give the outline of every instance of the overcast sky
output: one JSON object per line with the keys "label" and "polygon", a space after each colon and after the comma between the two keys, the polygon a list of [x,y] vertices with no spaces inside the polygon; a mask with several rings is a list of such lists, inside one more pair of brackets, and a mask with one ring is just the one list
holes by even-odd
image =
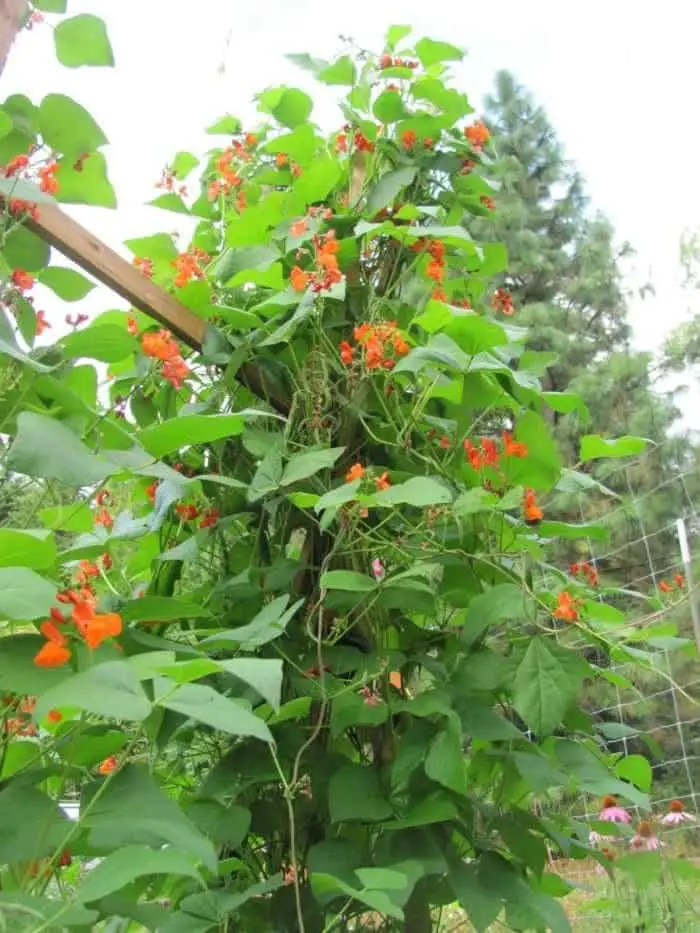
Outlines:
{"label": "overcast sky", "polygon": [[[698,169],[698,120],[695,104],[700,6],[690,0],[669,0],[661,6],[648,0],[528,0],[499,0],[498,4],[443,0],[441,4],[414,0],[356,0],[348,4],[332,4],[324,0],[259,0],[256,4],[227,0],[178,0],[69,0],[69,13],[94,12],[107,21],[116,59],[115,69],[65,69],[54,60],[50,24],[20,35],[2,78],[3,93],[24,92],[37,101],[50,90],[66,92],[90,109],[111,141],[106,155],[120,206],[117,212],[86,208],[74,210],[77,217],[116,249],[124,238],[178,228],[179,216],[141,206],[155,194],[152,185],[177,149],[205,150],[204,126],[227,111],[254,121],[253,94],[270,84],[293,83],[309,89],[309,77],[285,60],[284,53],[304,51],[329,59],[343,47],[338,35],[351,36],[362,47],[380,51],[387,24],[412,23],[417,33],[463,45],[469,52],[456,77],[477,108],[497,69],[510,68],[545,107],[570,157],[585,175],[592,204],[612,218],[620,240],[629,240],[638,252],[628,283],[653,282],[657,296],[631,303],[635,345],[655,351],[670,328],[688,316],[688,298],[681,292],[678,247],[683,229],[700,226],[700,173]],[[334,89],[324,89],[314,115],[327,130],[334,125]],[[90,310],[122,306],[119,300],[99,289],[84,302]],[[49,319],[65,311],[48,306]],[[700,429],[700,412],[689,420]]]}

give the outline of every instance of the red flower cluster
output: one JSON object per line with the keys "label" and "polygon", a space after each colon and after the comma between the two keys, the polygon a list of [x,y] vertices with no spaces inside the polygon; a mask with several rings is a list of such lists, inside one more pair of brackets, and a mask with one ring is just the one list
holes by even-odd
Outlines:
{"label": "red flower cluster", "polygon": [[[245,142],[233,140],[232,145],[226,149],[215,161],[216,170],[220,177],[212,181],[209,186],[208,193],[209,200],[214,200],[221,195],[228,196],[232,191],[242,185],[243,179],[234,165],[234,160],[247,161],[251,158],[248,150],[257,144],[257,139],[251,132],[245,135]],[[238,202],[239,210],[244,205]],[[279,154],[286,159],[286,154]]]}
{"label": "red flower cluster", "polygon": [[199,512],[196,506],[192,504],[177,504],[174,510],[183,522],[187,522],[192,521],[198,517]]}
{"label": "red flower cluster", "polygon": [[489,196],[485,195],[480,195],[480,202],[483,206],[489,210],[493,211],[495,208],[495,203],[493,198]]}
{"label": "red flower cluster", "polygon": [[[497,443],[493,438],[482,438],[477,448],[468,438],[463,441],[464,450],[473,469],[479,470],[486,466],[500,467],[500,455]],[[509,432],[503,432],[501,436],[503,456],[521,459],[527,456],[528,452],[527,444],[514,440]]]}
{"label": "red flower cluster", "polygon": [[22,292],[30,290],[35,285],[35,280],[31,274],[24,270],[18,268],[13,270],[11,276],[11,281],[13,286]]}
{"label": "red flower cluster", "polygon": [[[354,328],[353,338],[362,350],[365,365],[368,370],[382,369],[392,369],[396,364],[396,358],[404,355],[409,352],[410,346],[403,338],[398,330],[396,321],[390,321],[374,325],[364,323]],[[342,341],[339,346],[341,361],[347,366],[352,364],[354,357],[354,349],[348,341]]]}
{"label": "red flower cluster", "polygon": [[103,526],[107,529],[111,528],[114,522],[113,518],[106,508],[101,508],[94,514],[94,524]]}
{"label": "red flower cluster", "polygon": [[38,205],[34,202],[18,198],[14,198],[9,200],[9,212],[17,219],[22,219],[26,216],[37,222],[39,218]]}
{"label": "red flower cluster", "polygon": [[[663,579],[659,584],[659,590],[664,593],[669,593],[674,589],[674,585]],[[683,575],[679,573],[674,576],[675,587],[679,589],[683,589],[685,585],[685,581]]]}
{"label": "red flower cluster", "polygon": [[375,148],[375,143],[369,140],[360,130],[355,130],[353,140],[355,149],[364,152],[373,152]]}
{"label": "red flower cluster", "polygon": [[163,362],[162,373],[163,377],[177,390],[181,389],[185,380],[190,374],[190,370],[181,355],[177,344],[170,331],[164,330],[144,333],[141,338],[142,349],[145,354]]}
{"label": "red flower cluster", "polygon": [[131,264],[146,277],[150,279],[153,277],[153,264],[150,259],[139,257],[134,257]]}
{"label": "red flower cluster", "polygon": [[[162,170],[161,179],[157,182],[155,187],[172,193],[176,192],[176,179],[174,173],[167,167]],[[186,186],[182,185],[177,189],[177,194],[184,198],[187,194],[187,190]]]}
{"label": "red flower cluster", "polygon": [[495,292],[492,298],[491,305],[494,309],[508,315],[512,315],[514,312],[511,293],[505,289],[499,288]]}
{"label": "red flower cluster", "polygon": [[[122,619],[117,613],[96,614],[96,599],[90,587],[83,587],[80,591],[70,590],[58,593],[56,598],[61,603],[72,606],[70,617],[78,633],[92,650],[97,647],[105,640],[119,635],[122,630]],[[50,614],[53,621],[48,620],[41,624],[40,629],[46,640],[44,644],[34,658],[35,664],[40,667],[56,667],[64,665],[71,657],[68,636],[57,626],[64,626],[68,620],[59,609],[52,609]]]}
{"label": "red flower cluster", "polygon": [[474,149],[480,152],[490,139],[490,132],[483,122],[479,121],[464,128],[464,135]]}
{"label": "red flower cluster", "polygon": [[342,280],[342,274],[339,267],[337,256],[340,246],[335,236],[335,231],[331,230],[322,235],[314,235],[313,240],[315,252],[316,271],[312,273],[304,270],[298,265],[293,267],[290,274],[290,284],[295,291],[302,292],[310,285],[313,291],[317,293],[331,288],[335,284]]}
{"label": "red flower cluster", "polygon": [[46,330],[51,328],[52,325],[46,320],[45,316],[45,312],[42,310],[40,310],[35,313],[36,335],[39,336]]}
{"label": "red flower cluster", "polygon": [[553,612],[553,617],[563,621],[574,622],[579,619],[579,611],[580,601],[576,599],[568,591],[563,591],[558,594],[557,604]]}
{"label": "red flower cluster", "polygon": [[379,61],[379,66],[382,70],[394,67],[404,67],[412,69],[416,69],[418,66],[418,62],[414,60],[403,59],[399,58],[393,58],[387,53],[383,53]]}
{"label": "red flower cluster", "polygon": [[29,155],[25,154],[21,154],[12,158],[4,167],[4,173],[7,178],[12,177],[28,167],[29,165]]}
{"label": "red flower cluster", "polygon": [[[367,473],[366,469],[359,461],[350,467],[346,474],[345,479],[348,483],[364,479]],[[388,471],[385,471],[374,479],[375,486],[378,491],[383,491],[391,488],[391,483]]]}
{"label": "red flower cluster", "polygon": [[202,262],[209,262],[210,258],[208,254],[199,248],[194,247],[190,250],[180,254],[171,264],[178,270],[174,280],[175,287],[183,287],[193,278],[201,279],[205,277],[205,273],[201,266]]}
{"label": "red flower cluster", "polygon": [[26,696],[22,698],[10,694],[0,698],[0,720],[7,735],[34,736],[38,733],[36,725],[32,722],[31,717],[34,712],[36,704],[36,696]]}
{"label": "red flower cluster", "polygon": [[598,586],[600,581],[598,572],[588,561],[572,563],[569,568],[570,573],[574,576],[582,575],[591,586]]}
{"label": "red flower cluster", "polygon": [[543,519],[544,515],[543,511],[537,503],[534,490],[528,488],[525,491],[523,501],[523,508],[526,524],[537,524]]}
{"label": "red flower cluster", "polygon": [[215,508],[209,508],[203,515],[199,524],[199,528],[203,529],[214,526],[220,518],[220,512]]}

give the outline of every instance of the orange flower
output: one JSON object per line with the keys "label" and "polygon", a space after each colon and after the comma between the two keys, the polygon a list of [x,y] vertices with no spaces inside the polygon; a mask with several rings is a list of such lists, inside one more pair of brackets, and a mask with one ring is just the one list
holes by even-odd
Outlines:
{"label": "orange flower", "polygon": [[354,351],[351,345],[346,340],[339,343],[340,357],[344,365],[349,366],[352,364]]}
{"label": "orange flower", "polygon": [[499,460],[499,455],[496,442],[490,438],[482,438],[481,443],[481,448],[483,456],[483,464],[491,466],[498,466]]}
{"label": "orange flower", "polygon": [[42,633],[47,640],[34,657],[34,662],[37,666],[47,668],[63,666],[69,660],[71,655],[67,645],[67,640],[52,622],[44,622],[40,628]]}
{"label": "orange flower", "polygon": [[410,347],[406,341],[399,335],[394,338],[394,349],[397,355],[405,355],[410,351]]}
{"label": "orange flower", "polygon": [[391,484],[389,476],[389,472],[385,471],[380,476],[375,479],[375,485],[378,491],[383,491],[390,488]]}
{"label": "orange flower", "polygon": [[675,575],[674,579],[678,588],[684,588],[685,582],[683,575],[679,573]]}
{"label": "orange flower", "polygon": [[368,139],[361,131],[357,130],[354,134],[354,145],[357,150],[367,152],[373,152],[375,148],[375,144]]}
{"label": "orange flower", "polygon": [[297,178],[300,177],[303,171],[300,165],[296,162],[292,162],[290,166],[290,170],[293,177]]}
{"label": "orange flower", "polygon": [[59,186],[58,180],[56,179],[55,174],[59,167],[57,161],[50,161],[46,166],[38,168],[39,184],[40,190],[50,195],[57,193]]}
{"label": "orange flower", "polygon": [[163,329],[157,332],[148,332],[143,334],[141,338],[141,343],[144,354],[160,360],[164,362],[180,356],[178,345],[169,331]]}
{"label": "orange flower", "polygon": [[96,511],[94,518],[94,524],[103,526],[107,529],[111,528],[113,524],[113,519],[111,515],[105,508]]}
{"label": "orange flower", "polygon": [[437,287],[439,288],[434,289],[432,295],[432,299],[437,301],[448,302],[448,295],[442,287]]}
{"label": "orange flower", "polygon": [[348,150],[348,139],[347,134],[341,132],[336,135],[335,142],[335,148],[338,153],[346,153]]}
{"label": "orange flower", "polygon": [[306,217],[301,219],[291,224],[290,229],[290,233],[292,237],[297,238],[303,235],[308,229],[308,223]]}
{"label": "orange flower", "polygon": [[512,300],[512,296],[508,290],[498,288],[494,294],[492,300],[491,305],[495,310],[499,310],[506,315],[512,315],[514,311]]}
{"label": "orange flower", "polygon": [[471,125],[464,128],[464,134],[466,138],[476,150],[481,150],[490,138],[490,132],[483,122],[479,121]]}
{"label": "orange flower", "polygon": [[31,289],[35,283],[35,279],[31,275],[31,274],[21,269],[15,269],[12,271],[11,280],[12,284],[21,291],[26,291]]}
{"label": "orange flower", "polygon": [[29,163],[29,156],[25,154],[21,154],[12,158],[7,164],[4,169],[6,177],[11,177],[27,167]]}
{"label": "orange flower", "polygon": [[122,631],[122,619],[117,613],[95,614],[94,607],[90,602],[82,601],[75,605],[72,613],[72,617],[76,627],[90,648],[94,649],[108,638],[118,636]]}
{"label": "orange flower", "polygon": [[155,501],[156,492],[159,484],[157,480],[154,480],[150,485],[146,487],[145,493],[147,497],[151,502]]}
{"label": "orange flower", "polygon": [[52,709],[48,711],[47,716],[48,721],[55,724],[60,722],[63,720],[63,716],[61,712],[57,709]]}
{"label": "orange flower", "polygon": [[553,612],[553,617],[559,620],[573,622],[577,621],[579,617],[577,606],[577,601],[568,591],[563,591],[558,594],[557,605]]}
{"label": "orange flower", "polygon": [[257,144],[258,140],[256,135],[248,131],[245,136],[245,144],[248,148],[252,148]]}
{"label": "orange flower", "polygon": [[450,449],[451,445],[451,439],[447,436],[442,436],[439,441],[439,446],[443,449]]}
{"label": "orange flower", "polygon": [[426,275],[440,285],[443,282],[445,273],[444,262],[433,259],[428,264],[426,268]]}
{"label": "orange flower", "polygon": [[359,462],[352,465],[346,474],[346,482],[352,482],[356,480],[361,480],[365,476],[366,472],[365,468]]}
{"label": "orange flower", "polygon": [[42,310],[40,310],[35,313],[36,335],[39,336],[46,330],[51,328],[52,325],[46,320],[45,316],[45,312]]}
{"label": "orange flower", "polygon": [[174,509],[182,521],[192,521],[198,516],[198,510],[196,506],[192,504],[178,504]]}
{"label": "orange flower", "polygon": [[515,458],[522,458],[526,457],[528,453],[528,449],[526,443],[512,440],[512,435],[508,432],[502,432],[502,438],[505,456],[511,456]]}
{"label": "orange flower", "polygon": [[432,137],[425,137],[423,140],[423,145],[424,149],[428,150],[432,150],[434,148],[435,142]]}
{"label": "orange flower", "polygon": [[292,289],[298,292],[303,292],[307,288],[310,278],[310,274],[301,269],[299,266],[294,266],[291,271],[290,278]]}
{"label": "orange flower", "polygon": [[278,152],[275,156],[275,163],[278,168],[282,168],[288,165],[289,160],[287,154],[283,152]]}
{"label": "orange flower", "polygon": [[415,146],[417,139],[416,133],[412,130],[408,129],[401,133],[401,143],[403,147],[407,150],[411,150]]}
{"label": "orange flower", "polygon": [[162,376],[167,381],[177,390],[181,389],[185,379],[189,376],[191,371],[180,355],[165,361],[162,368]]}
{"label": "orange flower", "polygon": [[176,287],[184,287],[193,278],[201,279],[205,277],[205,272],[201,266],[200,262],[208,262],[210,257],[203,251],[197,248],[195,248],[180,254],[171,264],[178,270],[173,282]]}
{"label": "orange flower", "polygon": [[111,755],[100,763],[97,770],[101,775],[109,775],[117,769],[118,765],[118,760],[116,755]]}
{"label": "orange flower", "polygon": [[667,581],[663,580],[659,583],[659,589],[664,593],[669,593],[672,589],[671,585]]}
{"label": "orange flower", "polygon": [[88,583],[89,578],[99,576],[99,569],[97,565],[92,563],[88,560],[81,560],[80,562],[77,576],[78,582],[84,585]]}
{"label": "orange flower", "polygon": [[480,195],[480,203],[486,208],[491,211],[495,209],[495,202],[492,197],[485,195]]}
{"label": "orange flower", "polygon": [[465,452],[469,460],[471,467],[475,470],[481,469],[482,465],[482,461],[481,454],[478,449],[471,442],[468,438],[464,440],[463,445]]}
{"label": "orange flower", "polygon": [[523,505],[526,523],[531,524],[535,524],[542,520],[544,516],[543,510],[537,504],[534,490],[530,489],[526,489],[524,494]]}
{"label": "orange flower", "polygon": [[138,324],[135,318],[131,314],[127,318],[127,330],[130,335],[134,336],[138,336],[139,331]]}

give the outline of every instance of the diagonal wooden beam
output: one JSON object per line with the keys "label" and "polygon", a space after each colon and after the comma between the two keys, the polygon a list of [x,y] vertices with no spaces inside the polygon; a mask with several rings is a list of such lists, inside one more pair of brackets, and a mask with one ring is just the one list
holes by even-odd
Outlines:
{"label": "diagonal wooden beam", "polygon": [[[99,281],[128,301],[132,305],[164,325],[192,349],[201,352],[208,324],[163,289],[156,285],[108,246],[51,202],[38,202],[35,217],[24,220],[32,231]],[[265,400],[281,414],[286,415],[291,407],[291,400],[266,378],[264,373],[256,364],[248,362],[241,365],[235,374],[238,381],[261,399]],[[5,200],[0,194],[0,205]]]}
{"label": "diagonal wooden beam", "polygon": [[126,260],[51,202],[38,202],[35,219],[27,218],[26,223],[29,228],[64,255],[129,302],[134,307],[149,315],[165,326],[190,347],[201,351],[207,324],[165,291],[152,282]]}

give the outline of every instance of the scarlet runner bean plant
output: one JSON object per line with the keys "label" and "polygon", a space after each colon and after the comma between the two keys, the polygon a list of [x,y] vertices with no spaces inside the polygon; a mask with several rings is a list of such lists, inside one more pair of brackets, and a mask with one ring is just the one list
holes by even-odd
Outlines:
{"label": "scarlet runner bean plant", "polygon": [[[214,148],[202,158],[181,151],[164,171],[153,204],[194,221],[187,245],[162,232],[127,241],[137,269],[210,324],[201,353],[194,353],[143,313],[108,311],[45,347],[34,340],[52,321],[30,300],[35,279],[71,301],[92,287],[80,273],[53,264],[47,247],[24,225],[42,198],[113,205],[98,124],[71,98],[9,99],[1,111],[12,126],[0,141],[4,205],[1,429],[8,438],[7,479],[23,478],[41,495],[28,525],[0,529],[0,716],[0,909],[18,931],[78,928],[148,929],[165,933],[220,931],[438,930],[442,908],[459,903],[478,932],[500,919],[512,930],[569,930],[555,857],[608,859],[588,841],[589,825],[533,806],[548,794],[611,794],[644,812],[648,785],[605,748],[601,735],[576,703],[584,684],[609,674],[608,658],[630,659],[625,630],[611,626],[597,581],[548,564],[548,541],[592,534],[591,528],[555,522],[547,509],[557,491],[589,490],[585,462],[617,447],[591,434],[578,468],[563,466],[548,427],[548,413],[577,407],[571,394],[543,393],[523,354],[526,338],[507,288],[491,282],[508,264],[502,246],[470,237],[470,220],[498,210],[493,141],[465,95],[451,86],[448,68],[462,50],[394,25],[377,54],[344,55],[331,63],[296,54],[297,63],[342,95],[338,125],[328,136],[312,121],[313,99],[296,87],[269,87],[258,96],[259,123],[249,128],[228,115],[209,128]],[[103,27],[77,16],[56,25],[57,49],[67,28],[82,30],[85,65],[105,61]],[[72,822],[59,805],[78,800],[80,817]]]}

